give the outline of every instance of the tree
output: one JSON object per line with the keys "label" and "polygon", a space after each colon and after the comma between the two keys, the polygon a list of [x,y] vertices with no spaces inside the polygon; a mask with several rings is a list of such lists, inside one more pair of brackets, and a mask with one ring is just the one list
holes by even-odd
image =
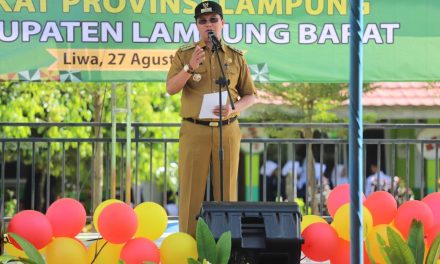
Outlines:
{"label": "tree", "polygon": [[[5,82],[0,84],[0,122],[111,122],[111,106],[110,102],[111,92],[111,83],[27,83]],[[133,83],[131,96],[132,105],[132,122],[147,122],[151,123],[164,122],[176,122],[180,120],[178,113],[179,109],[179,98],[167,96],[164,83]],[[102,127],[93,129],[89,126],[67,127],[57,126],[32,128],[27,126],[13,127],[7,125],[0,127],[0,138],[22,138],[33,137],[56,138],[89,138],[110,137],[110,130]],[[67,196],[72,189],[77,194],[84,194],[86,189],[90,188],[90,171],[94,171],[96,181],[93,186],[102,186],[102,145],[97,143],[94,147],[90,144],[81,143],[79,150],[81,160],[91,160],[93,153],[95,158],[93,168],[90,162],[82,162],[80,168],[81,186],[80,190],[74,189],[74,183],[71,189],[67,188]],[[61,143],[52,143],[50,147],[51,163],[48,169],[46,165],[47,159],[47,143],[36,144],[37,151],[36,168],[44,176],[50,167],[50,174],[58,178],[62,173],[62,167],[57,165],[62,163],[61,151],[63,147]],[[66,142],[64,146],[66,155],[65,175],[74,176],[77,170],[75,164],[78,144]],[[153,138],[178,137],[178,128],[147,129],[142,128],[140,136]],[[21,144],[22,161],[27,164],[31,163],[31,144]],[[150,157],[146,145],[140,145],[139,152],[139,164],[149,164]],[[10,161],[15,160],[16,143],[6,145],[5,160]],[[117,94],[118,106],[125,100],[125,84],[117,84]],[[149,170],[148,166],[139,166],[140,179],[146,179]],[[172,161],[177,160],[177,146],[170,149],[168,159]],[[164,165],[158,161],[163,160],[163,156],[155,155],[155,159],[153,171]],[[163,146],[153,145],[155,153],[162,153]],[[125,138],[125,129],[118,131],[118,137]],[[117,122],[125,122],[125,116],[117,115]],[[120,146],[116,154],[120,157],[122,150]],[[95,190],[101,195],[103,191]],[[99,196],[94,199],[100,201]],[[134,130],[131,134],[134,138]],[[41,205],[36,203],[36,207]],[[44,180],[43,176],[40,180]]]}
{"label": "tree", "polygon": [[[260,89],[270,92],[273,96],[277,96],[283,99],[288,107],[296,109],[295,114],[287,114],[283,113],[279,114],[269,113],[269,116],[261,115],[260,118],[277,122],[303,122],[307,123],[320,122],[335,122],[341,120],[333,113],[329,110],[341,105],[343,101],[347,99],[347,84],[294,83],[270,84],[266,84],[260,84]],[[310,204],[312,209],[312,213],[316,214],[319,213],[318,202],[316,195],[317,191],[317,185],[315,177],[314,165],[316,157],[316,151],[314,151],[311,144],[306,152],[311,154],[311,158],[307,159],[308,185],[308,192],[311,198]],[[302,131],[303,137],[307,139],[313,138],[313,132],[311,128],[304,128]],[[269,133],[278,137],[288,134],[292,135],[292,130],[286,130],[282,131],[273,131]]]}

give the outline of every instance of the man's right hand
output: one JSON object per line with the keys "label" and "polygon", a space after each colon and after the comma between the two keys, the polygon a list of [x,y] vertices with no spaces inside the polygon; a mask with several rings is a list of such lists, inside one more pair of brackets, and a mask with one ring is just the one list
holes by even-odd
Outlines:
{"label": "man's right hand", "polygon": [[203,49],[199,46],[196,46],[189,63],[193,70],[196,70],[205,59],[205,53]]}

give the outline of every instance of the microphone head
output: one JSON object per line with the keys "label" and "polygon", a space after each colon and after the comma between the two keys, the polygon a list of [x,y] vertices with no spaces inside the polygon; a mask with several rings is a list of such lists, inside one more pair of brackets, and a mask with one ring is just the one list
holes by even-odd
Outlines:
{"label": "microphone head", "polygon": [[210,30],[209,32],[208,30],[208,36],[211,40],[213,37],[216,37],[214,31]]}
{"label": "microphone head", "polygon": [[210,41],[213,45],[219,45],[219,41],[215,33],[215,32],[210,30],[209,32],[208,30],[208,37]]}

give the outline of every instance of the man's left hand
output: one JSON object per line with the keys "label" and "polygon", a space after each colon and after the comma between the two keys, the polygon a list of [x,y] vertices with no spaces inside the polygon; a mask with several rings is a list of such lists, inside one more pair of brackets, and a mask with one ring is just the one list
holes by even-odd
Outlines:
{"label": "man's left hand", "polygon": [[229,106],[228,104],[220,108],[220,106],[218,106],[213,110],[213,114],[219,117],[220,117],[220,113],[222,114],[222,118],[225,118],[230,116],[233,112],[232,108],[231,110],[230,104]]}

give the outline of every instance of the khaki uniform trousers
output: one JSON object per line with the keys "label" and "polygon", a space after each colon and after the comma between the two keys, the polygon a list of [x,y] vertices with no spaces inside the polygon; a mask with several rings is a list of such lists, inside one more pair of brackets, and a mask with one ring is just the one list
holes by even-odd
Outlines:
{"label": "khaki uniform trousers", "polygon": [[[200,213],[201,205],[203,201],[206,187],[206,183],[209,172],[211,158],[212,160],[212,180],[214,199],[220,201],[220,180],[219,151],[220,147],[219,128],[196,124],[186,121],[182,121],[179,143],[179,183],[180,187],[179,192],[179,228],[181,232],[185,232],[195,237],[196,231],[196,216]],[[223,163],[224,193],[223,197],[224,201],[237,201],[237,180],[239,157],[241,134],[238,121],[234,121],[233,123],[222,126],[224,158]]]}

